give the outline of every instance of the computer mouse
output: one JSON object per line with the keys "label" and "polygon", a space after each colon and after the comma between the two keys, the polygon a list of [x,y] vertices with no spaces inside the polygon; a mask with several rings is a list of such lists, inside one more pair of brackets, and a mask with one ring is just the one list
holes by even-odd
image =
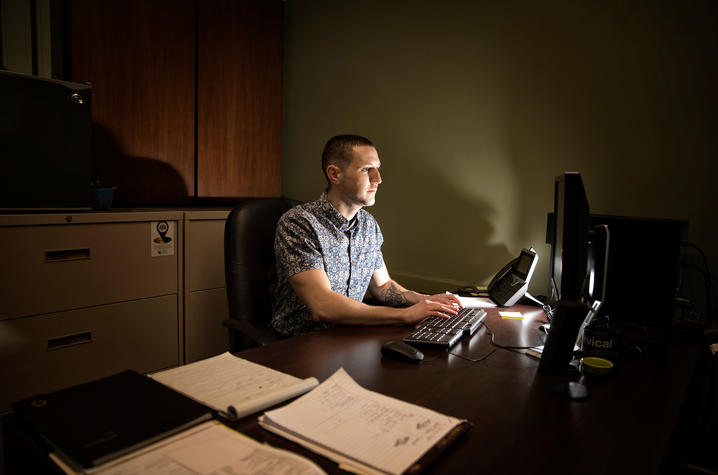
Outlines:
{"label": "computer mouse", "polygon": [[383,344],[381,350],[383,357],[400,361],[416,363],[422,361],[424,356],[423,353],[416,348],[402,341],[396,340],[391,340]]}

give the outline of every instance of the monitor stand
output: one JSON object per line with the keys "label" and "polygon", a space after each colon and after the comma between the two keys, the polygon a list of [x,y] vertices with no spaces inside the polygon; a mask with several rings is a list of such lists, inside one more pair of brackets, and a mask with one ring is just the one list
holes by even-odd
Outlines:
{"label": "monitor stand", "polygon": [[573,356],[575,344],[580,327],[585,318],[587,309],[586,304],[576,301],[559,301],[555,309],[548,334],[545,341],[539,365],[539,371],[544,373],[564,375],[568,373]]}
{"label": "monitor stand", "polygon": [[[561,376],[579,376],[580,372],[573,357],[574,347],[579,329],[586,316],[587,307],[584,303],[576,301],[559,301],[554,312],[549,331],[545,342],[538,369],[542,373]],[[544,389],[553,394],[573,399],[583,399],[588,397],[588,390],[584,385],[576,382],[554,381],[545,385]]]}

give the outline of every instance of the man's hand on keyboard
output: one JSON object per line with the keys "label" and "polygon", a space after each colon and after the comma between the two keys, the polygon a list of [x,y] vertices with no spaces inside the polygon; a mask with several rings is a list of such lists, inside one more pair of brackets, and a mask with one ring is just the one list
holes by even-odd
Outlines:
{"label": "man's hand on keyboard", "polygon": [[435,294],[426,298],[429,300],[445,304],[449,304],[458,308],[459,309],[463,308],[459,299],[456,295],[447,292],[447,293]]}
{"label": "man's hand on keyboard", "polygon": [[485,319],[487,315],[484,310],[475,308],[464,308],[456,315],[449,318],[430,317],[417,326],[412,332],[403,338],[404,342],[412,344],[426,344],[448,349],[463,337],[470,337],[476,332]]}
{"label": "man's hand on keyboard", "polygon": [[[447,318],[458,313],[459,308],[455,305],[453,300],[448,296],[451,294],[439,294],[436,296],[431,296],[411,306],[404,309],[407,314],[407,322],[410,323],[418,322],[430,317],[436,317]],[[441,297],[441,299],[434,300],[434,297]],[[454,295],[454,299],[458,300]]]}

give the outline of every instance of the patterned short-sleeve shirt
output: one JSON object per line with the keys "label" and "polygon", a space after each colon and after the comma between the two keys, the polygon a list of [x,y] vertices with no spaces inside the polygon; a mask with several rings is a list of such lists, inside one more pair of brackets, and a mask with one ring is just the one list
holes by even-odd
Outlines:
{"label": "patterned short-sleeve shirt", "polygon": [[278,281],[271,326],[282,335],[299,335],[327,326],[313,320],[307,308],[297,296],[288,281],[289,277],[304,271],[317,269],[326,271],[332,290],[358,301],[364,298],[374,271],[385,266],[381,249],[383,238],[378,224],[372,215],[361,208],[351,221],[342,216],[327,199],[326,190],[318,200],[297,206],[289,210],[279,219],[274,245]]}

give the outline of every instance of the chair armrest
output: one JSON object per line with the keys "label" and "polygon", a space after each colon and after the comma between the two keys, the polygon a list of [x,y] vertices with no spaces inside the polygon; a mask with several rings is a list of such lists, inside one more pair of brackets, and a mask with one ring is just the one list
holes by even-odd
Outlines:
{"label": "chair armrest", "polygon": [[268,329],[262,328],[245,321],[236,319],[227,319],[222,321],[222,325],[232,330],[240,333],[259,345],[262,346],[279,339],[278,335]]}

